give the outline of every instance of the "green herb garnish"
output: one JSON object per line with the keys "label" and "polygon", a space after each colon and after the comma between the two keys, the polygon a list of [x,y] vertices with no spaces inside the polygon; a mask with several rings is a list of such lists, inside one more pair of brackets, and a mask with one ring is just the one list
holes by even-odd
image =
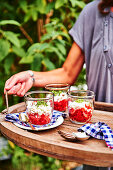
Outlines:
{"label": "green herb garnish", "polygon": [[76,101],[77,103],[81,103],[85,101],[82,99],[77,99]]}
{"label": "green herb garnish", "polygon": [[44,101],[37,101],[37,107],[41,106],[39,105],[48,106],[46,102]]}
{"label": "green herb garnish", "polygon": [[55,96],[59,95],[64,91],[58,90],[53,90],[52,93],[54,93]]}

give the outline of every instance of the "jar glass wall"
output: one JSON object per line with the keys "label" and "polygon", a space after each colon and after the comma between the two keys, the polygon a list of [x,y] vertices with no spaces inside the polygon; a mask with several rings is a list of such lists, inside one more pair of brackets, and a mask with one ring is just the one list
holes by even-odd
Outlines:
{"label": "jar glass wall", "polygon": [[69,84],[64,84],[60,83],[58,84],[47,84],[45,87],[45,89],[50,91],[54,93],[54,110],[60,111],[62,112],[66,112],[68,107],[68,94],[67,94],[69,90],[70,87]]}
{"label": "jar glass wall", "polygon": [[68,111],[69,119],[74,123],[80,124],[84,124],[90,121],[93,113],[94,107],[94,103],[95,97],[94,92],[87,90],[76,90],[74,91],[70,91],[68,94]]}
{"label": "jar glass wall", "polygon": [[26,93],[24,97],[26,105],[26,110],[29,122],[32,124],[38,125],[42,125],[50,123],[52,117],[53,111],[53,104],[54,106],[53,97],[53,93],[48,91],[34,91]]}

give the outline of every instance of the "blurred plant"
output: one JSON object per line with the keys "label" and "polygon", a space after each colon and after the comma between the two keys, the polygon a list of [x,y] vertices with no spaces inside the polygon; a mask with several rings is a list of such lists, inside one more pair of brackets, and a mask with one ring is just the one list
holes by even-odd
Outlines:
{"label": "blurred plant", "polygon": [[5,155],[11,154],[12,156],[12,168],[15,170],[32,170],[34,169],[39,170],[43,170],[47,169],[52,170],[58,170],[60,167],[61,169],[62,161],[49,157],[38,155],[27,151],[15,145],[10,141],[8,141],[9,143],[7,149],[3,149],[4,156]]}

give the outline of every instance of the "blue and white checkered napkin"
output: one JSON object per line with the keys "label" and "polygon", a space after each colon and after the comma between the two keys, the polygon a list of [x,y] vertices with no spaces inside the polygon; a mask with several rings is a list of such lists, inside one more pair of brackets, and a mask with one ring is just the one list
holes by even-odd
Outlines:
{"label": "blue and white checkered napkin", "polygon": [[[19,115],[20,113],[9,113],[11,114],[7,114],[5,117],[5,120],[8,121],[15,123],[17,123],[24,126],[29,127],[31,126],[27,123],[23,122],[19,120]],[[52,118],[50,123],[43,125],[33,125],[33,127],[38,127],[36,128],[44,127],[48,127],[54,124],[56,121],[58,117],[62,116],[62,112],[61,112],[54,110],[53,113]],[[21,115],[22,114],[26,114],[26,112],[21,112]]]}
{"label": "blue and white checkered napkin", "polygon": [[106,124],[102,122],[100,122],[92,124],[88,123],[79,128],[78,131],[83,131],[85,132],[92,137],[99,139],[101,139],[105,140],[107,146],[113,150],[113,133],[110,127]]}

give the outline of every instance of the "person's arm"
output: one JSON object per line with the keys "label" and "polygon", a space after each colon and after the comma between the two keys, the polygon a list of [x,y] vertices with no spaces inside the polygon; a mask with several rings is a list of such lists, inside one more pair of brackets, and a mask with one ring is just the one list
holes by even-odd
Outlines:
{"label": "person's arm", "polygon": [[40,87],[44,87],[46,84],[51,83],[67,83],[71,85],[74,83],[83,66],[84,62],[84,56],[82,52],[82,51],[78,45],[74,42],[71,48],[66,60],[63,65],[62,68],[59,68],[51,71],[45,72],[34,72],[34,76],[36,80],[34,85]]}
{"label": "person's arm", "polygon": [[15,94],[19,96],[23,96],[32,86],[43,87],[47,84],[52,83],[67,83],[71,85],[72,85],[78,76],[83,66],[84,62],[84,55],[80,47],[74,42],[71,48],[67,58],[62,67],[51,71],[43,72],[37,72],[33,71],[35,80],[34,85],[31,78],[27,71],[21,72],[14,75],[9,79],[6,82],[4,90],[4,94],[8,89],[8,93],[11,94]]}

